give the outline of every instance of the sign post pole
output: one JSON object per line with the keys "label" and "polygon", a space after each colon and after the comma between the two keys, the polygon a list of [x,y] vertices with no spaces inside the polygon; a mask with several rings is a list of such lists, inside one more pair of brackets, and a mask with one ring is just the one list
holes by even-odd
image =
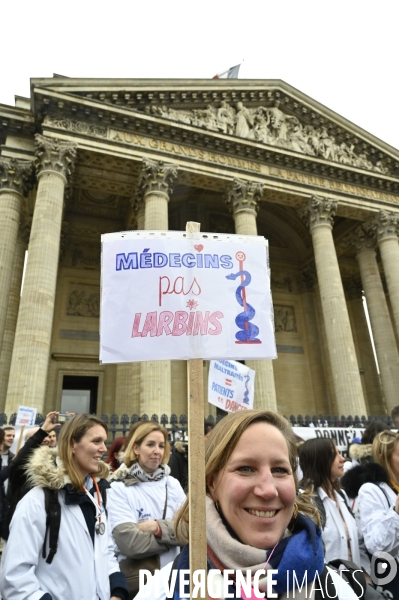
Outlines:
{"label": "sign post pole", "polygon": [[[200,570],[206,574],[207,563],[206,544],[206,527],[205,496],[206,492],[205,479],[205,447],[203,426],[204,422],[203,359],[192,359],[187,361],[188,389],[188,418],[189,462],[189,524],[190,558],[190,590],[193,591],[193,571]],[[191,233],[200,232],[200,223],[188,222],[186,226],[186,232]]]}

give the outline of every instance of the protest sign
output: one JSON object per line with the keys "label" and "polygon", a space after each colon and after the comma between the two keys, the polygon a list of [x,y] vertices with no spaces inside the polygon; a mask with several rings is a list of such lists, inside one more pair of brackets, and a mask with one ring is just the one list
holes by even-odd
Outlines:
{"label": "protest sign", "polygon": [[255,371],[244,365],[235,361],[220,360],[210,362],[208,381],[208,402],[225,411],[234,412],[253,408]]}
{"label": "protest sign", "polygon": [[331,438],[334,442],[342,456],[347,457],[348,455],[348,447],[352,440],[356,437],[361,439],[364,429],[348,427],[349,428],[341,427],[293,427],[293,432],[305,441],[314,438],[318,437]]}
{"label": "protest sign", "polygon": [[174,359],[268,359],[276,357],[268,266],[267,241],[261,236],[249,236],[161,231],[134,231],[102,235],[102,268],[100,346],[100,362],[105,363]]}
{"label": "protest sign", "polygon": [[26,426],[30,427],[35,425],[36,416],[37,412],[37,408],[21,406],[19,406],[15,424],[17,426]]}

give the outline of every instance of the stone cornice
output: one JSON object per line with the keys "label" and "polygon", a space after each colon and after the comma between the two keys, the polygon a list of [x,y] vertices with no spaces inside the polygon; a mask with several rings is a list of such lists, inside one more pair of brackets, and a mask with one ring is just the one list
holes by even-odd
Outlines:
{"label": "stone cornice", "polygon": [[32,189],[34,181],[34,171],[32,162],[17,160],[13,158],[9,159],[0,156],[0,192],[3,190],[10,190],[17,192],[23,196],[27,195],[30,189]]}
{"label": "stone cornice", "polygon": [[73,142],[47,138],[39,134],[35,134],[36,154],[36,159],[35,163],[38,176],[44,172],[48,171],[56,173],[64,177],[67,182],[70,176],[71,176],[74,164],[74,160],[76,156],[77,145]]}
{"label": "stone cornice", "polygon": [[105,127],[104,118],[100,127],[94,113],[85,116],[85,121],[74,119],[47,115],[44,121],[45,129],[51,131],[67,131],[80,138],[93,137],[108,140],[119,131],[121,135],[115,141],[123,141],[127,135],[126,144],[134,144],[134,139],[145,137],[158,140],[165,140],[166,144],[176,144],[188,146],[200,150],[231,156],[238,160],[246,160],[267,165],[274,169],[290,169],[309,177],[313,176],[338,180],[341,185],[359,185],[385,192],[394,194],[399,192],[399,179],[382,174],[363,170],[353,166],[329,162],[324,159],[297,153],[290,150],[269,146],[250,140],[195,128],[191,126],[158,119],[147,115],[138,115],[134,119],[130,116],[125,124],[115,119],[113,127]]}
{"label": "stone cornice", "polygon": [[244,211],[250,211],[256,214],[259,209],[259,200],[263,192],[264,185],[254,182],[250,182],[235,178],[232,183],[230,188],[227,193],[226,202],[233,214]]}
{"label": "stone cornice", "polygon": [[300,210],[300,214],[309,227],[310,231],[314,228],[320,226],[326,226],[333,227],[333,220],[336,213],[337,206],[337,202],[317,196],[312,196],[308,205],[304,208]]}

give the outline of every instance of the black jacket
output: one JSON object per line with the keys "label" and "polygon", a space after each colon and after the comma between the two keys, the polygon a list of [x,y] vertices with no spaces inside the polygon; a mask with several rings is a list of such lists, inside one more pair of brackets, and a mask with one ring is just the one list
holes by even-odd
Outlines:
{"label": "black jacket", "polygon": [[48,436],[48,433],[39,427],[39,430],[29,438],[9,465],[7,499],[7,514],[3,526],[2,537],[7,540],[9,536],[9,526],[18,503],[31,488],[30,488],[25,470],[27,463],[33,451],[41,445],[44,439]]}
{"label": "black jacket", "polygon": [[355,466],[346,472],[344,476],[340,480],[340,482],[345,491],[350,498],[357,498],[361,486],[366,483],[381,483],[383,482],[389,485],[388,476],[384,468],[375,462],[370,462]]}

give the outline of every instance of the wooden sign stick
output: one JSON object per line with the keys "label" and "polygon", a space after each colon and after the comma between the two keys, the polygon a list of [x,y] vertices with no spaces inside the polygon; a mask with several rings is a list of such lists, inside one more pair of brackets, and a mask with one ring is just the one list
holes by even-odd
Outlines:
{"label": "wooden sign stick", "polygon": [[[205,496],[206,492],[205,479],[205,451],[204,428],[204,401],[203,378],[203,359],[198,359],[187,360],[188,390],[188,437],[189,459],[189,532],[190,554],[190,585],[191,595],[193,588],[192,576],[195,570],[200,570],[206,574],[207,564],[206,541],[206,527]],[[186,222],[186,233],[200,232],[200,223]],[[207,598],[207,595],[201,596],[201,598]]]}

